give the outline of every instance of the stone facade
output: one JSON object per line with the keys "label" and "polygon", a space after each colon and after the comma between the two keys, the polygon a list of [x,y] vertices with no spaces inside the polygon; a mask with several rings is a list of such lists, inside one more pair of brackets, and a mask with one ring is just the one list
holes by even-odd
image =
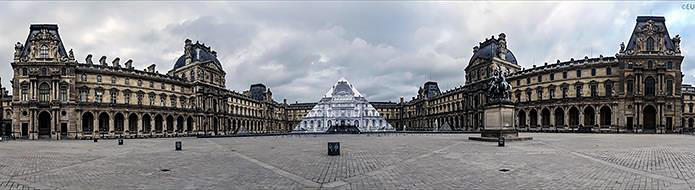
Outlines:
{"label": "stone facade", "polygon": [[172,70],[165,74],[160,74],[153,64],[142,71],[134,68],[130,59],[121,65],[119,58],[115,58],[109,63],[104,55],[96,64],[92,60],[92,55],[88,55],[84,62],[76,60],[72,50],[66,51],[56,25],[32,25],[26,43],[16,43],[14,60],[11,64],[14,71],[14,77],[12,81],[14,95],[11,99],[12,111],[7,112],[12,118],[12,132],[15,137],[33,139],[44,138],[59,139],[68,138],[72,139],[122,137],[158,137],[200,135],[221,135],[242,132],[275,132],[288,130],[283,104],[273,102],[271,91],[256,92],[268,96],[259,98],[225,89],[225,74],[215,52],[209,47],[197,42],[185,41],[184,52]]}
{"label": "stone facade", "polygon": [[[77,60],[71,50],[66,50],[55,25],[32,25],[26,43],[16,43],[13,63],[12,95],[2,93],[3,124],[12,126],[1,131],[20,138],[35,139],[42,137],[57,139],[69,139],[131,137],[157,137],[199,135],[220,135],[243,133],[290,132],[318,103],[277,103],[272,98],[272,92],[262,84],[254,84],[245,93],[225,89],[225,73],[215,51],[199,42],[185,41],[182,55],[176,62],[173,69],[162,75],[152,65],[143,70],[134,69],[131,59],[121,64],[119,57],[109,61],[103,56],[95,63],[90,55],[83,61]],[[484,111],[488,101],[486,94],[491,74],[498,71],[504,74],[512,86],[512,99],[515,105],[515,129],[532,131],[652,132],[675,132],[692,129],[695,122],[694,103],[695,87],[682,84],[680,36],[671,37],[666,28],[664,17],[639,16],[627,44],[622,43],[614,56],[587,57],[526,68],[522,68],[509,48],[507,35],[503,33],[485,40],[473,48],[473,54],[465,70],[466,81],[464,85],[442,92],[435,81],[427,81],[410,101],[402,99],[398,102],[369,102],[389,124],[398,130],[419,131],[434,131],[441,127],[467,131],[483,130],[486,122]]]}
{"label": "stone facade", "polygon": [[521,130],[540,131],[594,131],[617,132],[621,131],[640,132],[676,132],[693,126],[686,123],[693,120],[692,95],[695,91],[692,86],[682,84],[680,37],[671,38],[666,29],[664,17],[641,17],[636,18],[637,23],[627,45],[623,43],[615,56],[577,59],[551,64],[546,63],[541,66],[525,69],[518,66],[510,50],[506,48],[506,34],[500,34],[497,39],[487,39],[478,46],[474,47],[474,54],[466,69],[466,84],[432,97],[419,95],[410,102],[403,102],[403,119],[409,129],[424,128],[430,130],[443,123],[448,123],[460,130],[478,130],[483,126],[485,119],[481,112],[487,101],[484,91],[487,90],[487,82],[493,70],[502,70],[513,87],[512,98],[516,105],[516,127]]}

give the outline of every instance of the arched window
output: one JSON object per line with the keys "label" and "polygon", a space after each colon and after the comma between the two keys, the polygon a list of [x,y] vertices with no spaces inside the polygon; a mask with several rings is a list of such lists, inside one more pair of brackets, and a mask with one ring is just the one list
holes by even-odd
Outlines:
{"label": "arched window", "polygon": [[655,46],[654,42],[655,43],[653,38],[649,37],[648,39],[647,37],[646,44],[646,50],[649,51],[654,51],[654,44]]}
{"label": "arched window", "polygon": [[647,77],[645,80],[645,96],[654,96],[655,94],[655,79],[652,77]]}
{"label": "arched window", "polygon": [[48,102],[50,99],[50,92],[51,90],[50,85],[49,85],[46,83],[42,83],[39,88],[39,101],[44,102]]}
{"label": "arched window", "polygon": [[39,56],[41,58],[49,58],[49,49],[46,45],[40,47]]}

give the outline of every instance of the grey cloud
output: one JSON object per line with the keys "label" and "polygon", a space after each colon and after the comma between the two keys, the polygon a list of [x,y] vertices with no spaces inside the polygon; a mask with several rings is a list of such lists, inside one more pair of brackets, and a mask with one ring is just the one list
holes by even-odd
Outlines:
{"label": "grey cloud", "polygon": [[[620,42],[628,40],[636,16],[651,9],[658,13],[673,12],[691,17],[670,3],[652,2],[587,3],[511,2],[456,2],[452,3],[426,2],[151,2],[109,2],[103,3],[81,2],[2,2],[0,25],[0,38],[6,45],[0,47],[0,54],[7,63],[11,62],[12,43],[25,40],[29,24],[36,22],[52,22],[60,24],[61,34],[68,48],[73,48],[81,61],[88,53],[133,60],[139,69],[156,62],[161,73],[169,70],[182,51],[183,39],[199,40],[217,51],[227,73],[227,87],[237,91],[246,90],[251,83],[263,82],[272,89],[277,101],[286,98],[291,102],[317,101],[340,77],[345,77],[373,101],[397,101],[402,95],[407,99],[416,94],[418,87],[428,80],[438,81],[443,91],[464,84],[464,70],[472,54],[472,47],[490,36],[504,32],[508,35],[509,46],[524,67],[573,58],[579,59],[588,54],[610,56],[616,52]],[[679,22],[669,28],[672,35],[682,33],[684,49],[695,48],[687,29],[692,28],[693,22]],[[686,82],[695,81],[695,67],[688,64],[693,51],[687,51],[683,69]],[[5,87],[11,74],[6,63],[0,71]],[[33,9],[42,10],[32,14],[24,14]]]}

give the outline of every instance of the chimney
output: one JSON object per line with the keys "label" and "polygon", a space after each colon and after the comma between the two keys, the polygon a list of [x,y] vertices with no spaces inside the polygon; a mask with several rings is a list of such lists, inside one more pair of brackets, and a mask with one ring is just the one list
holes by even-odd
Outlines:
{"label": "chimney", "polygon": [[283,103],[286,104],[287,104],[287,99],[285,99],[287,98],[283,99]]}
{"label": "chimney", "polygon": [[400,99],[400,103],[404,103],[404,97],[401,96]]}
{"label": "chimney", "polygon": [[155,72],[155,68],[156,66],[157,65],[153,64],[147,67],[147,71],[153,73]]}

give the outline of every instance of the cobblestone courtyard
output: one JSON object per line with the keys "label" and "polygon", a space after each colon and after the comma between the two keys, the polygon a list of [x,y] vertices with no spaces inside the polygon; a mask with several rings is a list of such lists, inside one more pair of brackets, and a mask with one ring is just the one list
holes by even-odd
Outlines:
{"label": "cobblestone courtyard", "polygon": [[[497,147],[495,143],[471,141],[467,137],[477,134],[435,135],[395,134],[391,135],[319,135],[201,139],[195,138],[181,138],[184,151],[174,151],[174,139],[126,139],[124,146],[118,146],[116,140],[86,141],[13,141],[0,143],[0,189],[500,189],[693,189],[695,180],[695,136],[676,135],[570,134],[523,134],[534,137],[533,141],[507,143],[507,147]],[[326,144],[330,141],[341,141],[342,156],[330,157],[326,155]]]}

